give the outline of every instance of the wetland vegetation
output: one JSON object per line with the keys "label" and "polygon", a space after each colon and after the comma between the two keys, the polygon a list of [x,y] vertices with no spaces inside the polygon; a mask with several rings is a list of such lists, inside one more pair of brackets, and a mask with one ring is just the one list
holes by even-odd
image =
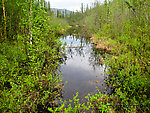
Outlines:
{"label": "wetland vegetation", "polygon": [[[133,112],[146,113],[150,112],[150,57],[150,4],[150,0],[107,0],[103,3],[95,2],[92,8],[81,3],[81,11],[72,12],[68,14],[64,12],[57,11],[56,15],[52,10],[51,12],[50,3],[43,0],[0,0],[0,76],[0,112],[5,113],[12,113],[27,112],[32,113],[36,112],[40,113],[63,112],[65,113],[70,112],[74,113],[91,112],[96,112],[100,113],[109,112],[119,113],[126,112]],[[81,96],[82,91],[85,93]]]}

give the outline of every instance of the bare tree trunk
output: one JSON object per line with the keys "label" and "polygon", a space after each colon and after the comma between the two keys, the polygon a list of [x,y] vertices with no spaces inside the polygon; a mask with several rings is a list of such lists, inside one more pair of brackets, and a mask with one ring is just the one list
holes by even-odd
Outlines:
{"label": "bare tree trunk", "polygon": [[32,0],[29,2],[31,2],[30,5],[29,18],[29,23],[30,21],[29,26],[30,38],[30,44],[34,43],[33,42],[32,37],[32,30],[31,32],[32,26],[31,18],[32,16]]}
{"label": "bare tree trunk", "polygon": [[3,11],[4,21],[4,39],[1,40],[3,41],[7,39],[6,28],[6,20],[5,9],[4,0],[2,0],[3,7]]}

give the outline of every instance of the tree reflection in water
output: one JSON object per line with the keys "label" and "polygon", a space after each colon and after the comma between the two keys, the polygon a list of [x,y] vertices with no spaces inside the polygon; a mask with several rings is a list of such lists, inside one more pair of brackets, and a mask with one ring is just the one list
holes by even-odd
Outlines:
{"label": "tree reflection in water", "polygon": [[103,92],[105,91],[104,79],[105,79],[104,75],[105,65],[100,63],[100,59],[98,58],[102,57],[105,58],[106,56],[106,54],[102,51],[96,51],[93,46],[90,42],[90,40],[86,38],[83,38],[75,36],[67,36],[63,38],[62,37],[62,41],[67,43],[66,48],[66,59],[64,64],[62,64],[61,69],[60,69],[62,73],[64,83],[65,81],[69,82],[64,86],[63,92],[64,90],[64,95],[62,96],[66,99],[72,99],[73,96],[76,90],[77,91],[79,92],[79,97],[81,97],[81,98],[85,96],[89,93],[96,91],[96,86],[98,86],[102,93]]}
{"label": "tree reflection in water", "polygon": [[[89,65],[93,67],[93,70],[95,70],[95,68],[100,66],[104,66],[104,64],[100,61],[106,58],[107,55],[104,51],[96,50],[92,45],[91,48],[88,48],[90,50],[86,51],[86,53],[85,52],[84,50],[87,49],[86,47],[88,46],[86,45],[90,43],[87,43],[89,40],[88,39],[80,38],[80,45],[73,44],[75,43],[72,41],[69,46],[68,44],[66,48],[67,54],[67,58],[69,59],[73,59],[74,56],[78,56],[79,55],[80,57],[84,57],[88,56],[86,54],[90,54],[89,59]],[[72,39],[70,36],[71,39],[76,40],[79,38],[75,39],[74,35]],[[86,44],[84,41],[83,43],[83,40],[86,41]]]}

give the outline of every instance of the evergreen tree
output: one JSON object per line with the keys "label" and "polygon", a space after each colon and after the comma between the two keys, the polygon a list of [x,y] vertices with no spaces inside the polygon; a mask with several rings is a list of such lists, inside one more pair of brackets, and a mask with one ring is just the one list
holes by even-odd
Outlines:
{"label": "evergreen tree", "polygon": [[66,17],[65,16],[65,12],[63,10],[62,12],[62,18]]}
{"label": "evergreen tree", "polygon": [[81,4],[81,13],[85,12],[84,11],[84,7],[82,2]]}
{"label": "evergreen tree", "polygon": [[58,9],[57,11],[57,18],[61,17],[60,16],[60,13]]}
{"label": "evergreen tree", "polygon": [[50,5],[50,1],[48,1],[48,12],[50,16],[51,14],[51,10]]}

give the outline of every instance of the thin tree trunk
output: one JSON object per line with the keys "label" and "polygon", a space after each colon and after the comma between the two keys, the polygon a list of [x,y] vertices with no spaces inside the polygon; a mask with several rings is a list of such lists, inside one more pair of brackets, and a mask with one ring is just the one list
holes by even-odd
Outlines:
{"label": "thin tree trunk", "polygon": [[30,5],[29,18],[29,23],[30,21],[29,26],[30,38],[30,44],[34,43],[33,42],[32,37],[32,30],[31,32],[32,27],[32,23],[31,19],[32,15],[32,0],[30,1]]}
{"label": "thin tree trunk", "polygon": [[5,9],[4,0],[2,0],[3,7],[3,11],[4,21],[4,39],[1,40],[3,41],[7,39],[6,28],[6,20]]}

